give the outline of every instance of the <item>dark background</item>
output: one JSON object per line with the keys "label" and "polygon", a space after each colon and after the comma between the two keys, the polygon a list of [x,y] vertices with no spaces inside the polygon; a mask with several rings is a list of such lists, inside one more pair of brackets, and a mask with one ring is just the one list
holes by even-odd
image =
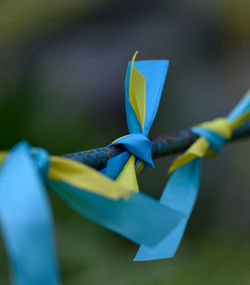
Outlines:
{"label": "dark background", "polygon": [[[136,50],[140,52],[137,59],[170,59],[170,66],[158,114],[151,132],[151,136],[174,132],[215,117],[226,115],[240,99],[250,86],[250,0],[174,1],[148,1],[38,0],[0,0],[0,128],[1,132],[0,149],[9,149],[22,138],[28,140],[31,145],[44,147],[52,154],[60,154],[102,146],[127,133],[124,108],[124,81],[127,64]],[[174,259],[142,263],[133,263],[132,259],[138,247],[122,238],[84,219],[74,212],[56,196],[50,193],[55,219],[58,253],[63,284],[71,285],[88,284],[134,284],[153,285],[162,284],[181,285],[206,284],[250,284],[250,233],[249,140],[227,145],[218,157],[203,162],[200,194],[182,243]],[[167,180],[167,170],[174,157],[157,159],[155,170],[148,170],[139,177],[141,191],[158,198]],[[0,274],[0,284],[9,284],[7,257],[1,241]]]}

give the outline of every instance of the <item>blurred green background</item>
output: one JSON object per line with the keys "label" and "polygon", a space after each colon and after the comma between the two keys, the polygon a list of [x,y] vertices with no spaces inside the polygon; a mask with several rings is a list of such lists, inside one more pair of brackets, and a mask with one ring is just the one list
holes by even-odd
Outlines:
{"label": "blurred green background", "polygon": [[[136,59],[170,59],[170,66],[158,115],[152,128],[151,136],[174,132],[215,117],[226,115],[250,87],[250,0],[172,1],[134,1],[48,0],[0,0],[0,126],[1,132],[0,149],[8,149],[23,138],[35,146],[45,147],[51,154],[60,154],[107,145],[114,139],[127,133],[124,108],[124,80],[127,63],[137,49],[140,53]],[[62,280],[64,285],[95,284],[134,284],[153,285],[161,284],[184,285],[203,284],[207,285],[222,284],[250,284],[250,232],[249,141],[245,140],[227,146],[217,158],[203,162],[200,194],[182,243],[174,259],[142,263],[133,263],[132,259],[138,247],[126,240],[84,219],[70,209],[66,204],[53,194],[49,193],[55,218],[57,244]],[[158,198],[167,180],[167,170],[174,157],[157,159],[155,169],[142,174],[139,179],[141,191]],[[0,284],[10,284],[6,252],[1,241],[0,274]]]}

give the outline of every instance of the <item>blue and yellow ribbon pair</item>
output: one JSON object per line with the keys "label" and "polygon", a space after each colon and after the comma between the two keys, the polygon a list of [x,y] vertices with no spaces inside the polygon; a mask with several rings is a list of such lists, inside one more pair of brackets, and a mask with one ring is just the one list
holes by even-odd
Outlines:
{"label": "blue and yellow ribbon pair", "polygon": [[114,141],[111,145],[120,145],[124,147],[125,151],[108,161],[106,168],[102,170],[105,175],[115,180],[121,185],[125,185],[134,189],[134,191],[139,191],[136,175],[148,167],[154,167],[152,159],[152,145],[147,136],[156,115],[160,101],[163,87],[169,64],[167,60],[135,61],[137,51],[128,66],[125,83],[125,100],[126,114],[128,129],[130,134],[122,137]]}
{"label": "blue and yellow ribbon pair", "polygon": [[169,170],[172,174],[164,190],[160,200],[162,204],[178,211],[185,215],[185,217],[177,227],[163,240],[156,246],[154,248],[143,245],[140,248],[134,260],[137,261],[143,261],[156,259],[169,258],[174,257],[182,238],[198,194],[200,179],[200,162],[202,157],[208,157],[215,156],[223,147],[226,141],[230,140],[233,131],[247,120],[250,118],[250,90],[248,92],[230,114],[225,118],[219,118],[212,121],[200,124],[192,128],[192,132],[198,135],[199,137],[189,148],[186,152],[175,160]]}

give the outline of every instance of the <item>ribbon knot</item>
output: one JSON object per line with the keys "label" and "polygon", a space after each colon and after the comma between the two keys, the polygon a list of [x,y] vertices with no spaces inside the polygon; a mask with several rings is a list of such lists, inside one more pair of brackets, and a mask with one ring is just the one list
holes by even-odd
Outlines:
{"label": "ribbon knot", "polygon": [[233,124],[226,118],[218,118],[211,121],[202,123],[192,128],[191,130],[200,137],[192,144],[186,152],[175,160],[171,166],[168,172],[171,173],[178,168],[182,166],[199,157],[212,157],[219,153],[223,147],[226,141],[230,139],[232,135],[233,128]]}
{"label": "ribbon knot", "polygon": [[219,153],[223,147],[226,141],[230,139],[232,137],[232,133],[233,129],[231,123],[225,118],[218,118],[211,121],[200,124],[192,128],[192,131],[196,134],[204,138],[205,138],[208,143],[210,148],[206,152],[205,156],[214,156],[214,155]]}
{"label": "ribbon knot", "polygon": [[152,158],[152,144],[150,140],[145,136],[143,134],[137,133],[133,133],[122,137],[114,141],[111,145],[111,146],[118,145],[122,145],[127,151],[133,155],[140,161],[144,163],[145,163],[145,167],[149,166],[153,168],[154,168],[154,164]]}

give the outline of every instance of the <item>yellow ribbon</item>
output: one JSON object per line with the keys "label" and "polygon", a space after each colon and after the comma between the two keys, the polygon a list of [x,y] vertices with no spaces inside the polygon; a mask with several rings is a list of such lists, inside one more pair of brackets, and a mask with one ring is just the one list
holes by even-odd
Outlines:
{"label": "yellow ribbon", "polygon": [[[54,180],[59,180],[67,183],[80,189],[104,196],[116,200],[122,198],[128,198],[131,193],[133,188],[129,185],[124,183],[118,183],[114,181],[103,175],[94,169],[86,165],[73,160],[62,157],[54,156],[50,156],[50,167],[49,171],[48,178]],[[0,164],[3,162],[8,154],[5,150],[0,153]]]}

